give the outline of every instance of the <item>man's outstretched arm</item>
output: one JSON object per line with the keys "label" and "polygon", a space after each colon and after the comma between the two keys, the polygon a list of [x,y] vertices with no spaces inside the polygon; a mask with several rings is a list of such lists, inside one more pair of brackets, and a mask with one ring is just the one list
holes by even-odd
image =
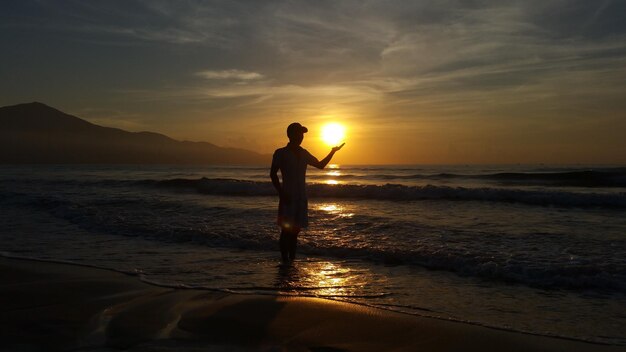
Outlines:
{"label": "man's outstretched arm", "polygon": [[340,150],[345,144],[346,143],[344,143],[339,146],[333,147],[330,152],[325,158],[320,161],[314,158],[311,159],[314,159],[310,161],[309,164],[319,169],[324,169],[326,166],[331,160],[336,152]]}

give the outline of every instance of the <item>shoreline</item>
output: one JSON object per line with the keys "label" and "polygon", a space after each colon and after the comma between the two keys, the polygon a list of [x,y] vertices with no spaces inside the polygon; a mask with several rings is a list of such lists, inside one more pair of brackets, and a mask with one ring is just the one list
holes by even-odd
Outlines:
{"label": "shoreline", "polygon": [[156,286],[142,281],[131,274],[79,264],[61,263],[32,259],[0,257],[0,295],[4,309],[0,323],[0,346],[13,350],[125,349],[194,350],[202,348],[249,350],[344,351],[418,350],[437,351],[473,351],[496,350],[519,351],[622,351],[622,346],[605,345],[571,339],[530,334],[441,319],[411,315],[362,305],[321,298],[262,295],[233,294],[207,290]]}

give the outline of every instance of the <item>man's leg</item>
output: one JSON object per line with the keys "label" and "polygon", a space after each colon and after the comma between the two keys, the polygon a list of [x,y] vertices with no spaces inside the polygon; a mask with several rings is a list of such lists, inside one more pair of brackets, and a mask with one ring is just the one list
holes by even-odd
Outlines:
{"label": "man's leg", "polygon": [[289,255],[288,257],[289,249],[289,243],[290,237],[286,229],[283,228],[280,235],[279,244],[282,260],[285,263],[289,261]]}
{"label": "man's leg", "polygon": [[289,250],[289,259],[290,261],[294,261],[296,259],[296,255],[297,239],[300,229],[298,228],[293,230],[290,234],[288,244],[289,242],[288,252]]}

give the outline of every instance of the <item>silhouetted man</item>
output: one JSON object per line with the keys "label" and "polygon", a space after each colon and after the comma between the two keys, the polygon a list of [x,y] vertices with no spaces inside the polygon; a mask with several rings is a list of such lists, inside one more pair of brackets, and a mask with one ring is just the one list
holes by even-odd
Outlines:
{"label": "silhouetted man", "polygon": [[[308,227],[308,215],[305,177],[307,165],[311,165],[322,170],[329,163],[335,153],[341,149],[345,143],[340,146],[333,147],[328,155],[321,162],[300,146],[304,137],[304,133],[308,132],[307,128],[298,123],[291,123],[287,129],[287,135],[289,139],[287,146],[276,150],[273,157],[270,175],[273,184],[278,192],[279,197],[278,224],[281,228],[280,241],[280,249],[283,262],[288,263],[295,259],[296,253],[297,237],[301,229]],[[283,183],[280,182],[277,173],[280,169]]]}

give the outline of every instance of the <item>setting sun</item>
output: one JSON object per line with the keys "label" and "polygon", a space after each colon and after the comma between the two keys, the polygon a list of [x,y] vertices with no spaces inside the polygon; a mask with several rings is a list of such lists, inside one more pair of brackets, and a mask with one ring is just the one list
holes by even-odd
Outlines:
{"label": "setting sun", "polygon": [[328,123],[322,127],[321,137],[323,141],[327,144],[331,146],[335,146],[339,144],[344,140],[345,136],[345,128],[343,125],[336,123]]}

